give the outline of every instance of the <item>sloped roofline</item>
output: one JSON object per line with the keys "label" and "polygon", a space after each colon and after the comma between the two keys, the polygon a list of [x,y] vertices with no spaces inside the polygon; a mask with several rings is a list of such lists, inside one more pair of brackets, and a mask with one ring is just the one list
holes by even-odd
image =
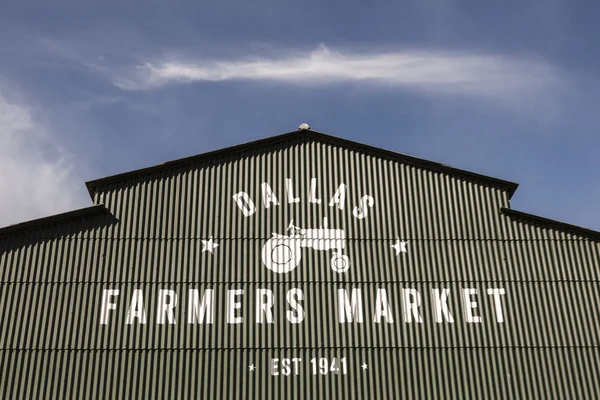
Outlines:
{"label": "sloped roofline", "polygon": [[[153,166],[85,182],[89,192],[92,198],[99,187],[175,166],[187,165],[196,162],[210,159],[236,152],[241,152],[279,143],[305,135],[318,141],[360,151],[372,155],[435,171],[447,173],[451,175],[481,182],[488,185],[505,189],[508,193],[510,199],[518,187],[516,183],[451,167],[447,165],[426,160],[360,143],[307,129],[294,131],[201,154],[170,161]],[[8,235],[16,234],[57,222],[100,214],[108,211],[102,203],[92,206],[64,213],[41,218],[4,227],[0,227],[0,237]],[[508,208],[502,207],[500,212],[508,216],[552,226],[562,230],[600,241],[600,232]]]}
{"label": "sloped roofline", "polygon": [[501,207],[500,212],[508,216],[514,218],[537,223],[541,225],[557,228],[561,231],[575,234],[579,236],[587,237],[600,242],[600,232],[587,228],[543,217],[504,207]]}
{"label": "sloped roofline", "polygon": [[[49,225],[55,223],[97,215],[108,212],[103,204],[96,205],[63,213],[40,218],[19,223],[0,228],[0,238],[11,235],[18,234]],[[557,228],[566,232],[570,232],[585,237],[600,241],[600,232],[586,228],[539,216],[518,211],[513,209],[502,207],[499,212],[514,218],[518,218]]]}
{"label": "sloped roofline", "polygon": [[104,204],[98,204],[92,206],[74,210],[63,213],[40,218],[19,223],[0,228],[0,237],[17,234],[54,224],[55,223],[68,221],[92,216],[102,214],[108,212]]}
{"label": "sloped roofline", "polygon": [[307,136],[318,141],[358,151],[422,168],[445,173],[455,176],[477,181],[494,187],[498,187],[507,191],[510,200],[518,187],[517,183],[459,169],[443,164],[368,145],[308,129],[290,132],[217,150],[179,159],[140,169],[92,180],[85,183],[91,197],[93,198],[98,188],[113,183],[130,179],[139,176],[169,168],[185,165],[237,152],[241,152],[275,144],[299,137]]}

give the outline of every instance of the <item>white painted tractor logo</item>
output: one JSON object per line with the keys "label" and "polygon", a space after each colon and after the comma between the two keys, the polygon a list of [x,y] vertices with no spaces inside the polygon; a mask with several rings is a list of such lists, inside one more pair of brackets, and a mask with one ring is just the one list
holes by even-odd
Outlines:
{"label": "white painted tractor logo", "polygon": [[301,248],[310,248],[321,251],[327,251],[333,249],[333,257],[331,258],[330,265],[335,272],[342,273],[346,272],[350,266],[350,261],[348,257],[342,253],[346,243],[344,229],[327,229],[327,219],[324,218],[322,227],[318,229],[304,229],[293,225],[293,219],[286,230],[290,232],[290,236],[273,233],[273,237],[266,242],[262,249],[262,261],[267,268],[277,273],[286,273],[291,271],[299,265],[301,258]]}

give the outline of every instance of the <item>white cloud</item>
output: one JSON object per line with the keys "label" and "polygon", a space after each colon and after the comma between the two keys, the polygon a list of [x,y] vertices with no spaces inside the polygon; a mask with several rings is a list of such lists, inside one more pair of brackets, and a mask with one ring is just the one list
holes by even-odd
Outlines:
{"label": "white cloud", "polygon": [[113,77],[115,85],[127,90],[148,90],[172,83],[211,82],[233,80],[248,80],[277,82],[301,85],[324,85],[345,82],[357,82],[382,85],[393,88],[419,92],[457,94],[503,100],[510,100],[524,96],[535,95],[559,84],[560,80],[557,72],[553,67],[538,59],[463,52],[409,50],[405,51],[370,53],[352,53],[336,52],[322,46],[317,50],[284,57],[258,58],[228,61],[224,60],[185,61],[172,59],[143,63],[127,74]]}
{"label": "white cloud", "polygon": [[70,163],[68,154],[55,140],[50,130],[38,122],[33,108],[17,100],[17,96],[9,96],[6,89],[0,88],[0,227],[10,224],[63,212],[89,204],[89,200],[85,200],[82,192],[77,188],[84,183],[76,176],[74,166]]}

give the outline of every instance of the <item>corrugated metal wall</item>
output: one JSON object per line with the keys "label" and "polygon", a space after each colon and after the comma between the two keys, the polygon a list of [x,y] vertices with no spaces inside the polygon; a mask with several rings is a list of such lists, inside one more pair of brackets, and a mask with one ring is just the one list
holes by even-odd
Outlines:
{"label": "corrugated metal wall", "polygon": [[[397,398],[402,396],[435,397],[595,397],[598,393],[600,318],[600,243],[572,233],[509,218],[498,211],[508,205],[508,194],[502,189],[351,150],[296,135],[290,142],[147,174],[98,189],[94,200],[107,206],[109,215],[61,223],[0,239],[0,392],[4,398],[21,397],[166,397],[175,393],[186,397]],[[261,248],[273,233],[283,234],[290,221],[303,228],[319,228],[325,216],[330,228],[344,229],[350,269],[341,275],[330,268],[331,252],[302,248],[300,264],[288,274],[274,274],[261,263]],[[213,324],[188,325],[188,291],[214,289],[216,316]],[[361,289],[364,319],[362,325],[338,323],[338,289]],[[174,325],[156,325],[158,293],[162,289],[174,290],[178,296]],[[256,324],[256,289],[270,288],[274,294],[274,324]],[[420,292],[423,323],[406,323],[401,290],[409,288]],[[303,290],[305,319],[301,324],[288,323],[286,293],[291,287]],[[436,323],[431,294],[435,288],[449,288],[448,306],[455,323]],[[148,323],[126,325],[126,313],[134,288],[142,290]],[[243,288],[240,313],[245,322],[238,325],[225,323],[226,291]],[[303,359],[298,376],[270,376],[269,364],[272,357]],[[394,323],[373,323],[376,289],[386,289]],[[313,374],[311,358],[346,359],[347,373]],[[466,323],[461,291],[466,288],[477,289],[479,323]],[[103,289],[120,290],[107,325],[99,324]],[[240,191],[246,191],[256,204],[256,214],[245,218],[231,196]],[[375,198],[366,218],[357,220],[351,212],[365,194]],[[263,208],[260,184],[268,181],[281,205]],[[327,205],[341,183],[348,185],[344,210]],[[502,288],[503,322],[499,323],[493,298],[486,293],[488,288]],[[299,203],[288,204],[285,178],[292,178]],[[311,178],[317,178],[317,194],[322,204],[309,203]],[[399,238],[407,241],[407,253],[396,254],[391,245]],[[212,254],[203,250],[203,242],[211,237],[219,245]]]}
{"label": "corrugated metal wall", "polygon": [[[451,282],[398,282],[394,283],[362,283],[343,285],[327,283],[284,283],[192,284],[188,283],[122,284],[83,283],[77,284],[3,284],[0,308],[11,311],[3,316],[2,324],[12,328],[1,332],[0,345],[2,349],[80,349],[85,350],[112,349],[167,350],[171,348],[246,349],[277,348],[379,348],[528,347],[596,346],[600,341],[600,309],[597,303],[600,283],[574,282]],[[189,289],[198,289],[201,297],[206,289],[213,289],[216,315],[212,324],[188,324]],[[361,290],[363,323],[341,324],[338,319],[338,289]],[[159,289],[173,290],[177,295],[177,306],[174,313],[175,325],[156,325]],[[406,322],[401,297],[403,288],[415,288],[421,296],[420,316],[424,322]],[[303,291],[305,320],[298,324],[288,323],[286,295],[294,287]],[[449,288],[448,307],[454,322],[436,323],[431,288]],[[273,324],[260,323],[256,313],[258,289],[268,289],[274,292]],[[134,289],[142,290],[147,319],[146,324],[126,324],[126,317]],[[478,305],[475,312],[483,321],[478,324],[465,322],[461,291],[464,287],[478,290]],[[244,290],[239,297],[243,324],[226,324],[226,290]],[[117,311],[111,312],[108,325],[100,325],[100,306],[104,288],[118,289]],[[377,289],[385,289],[393,322],[374,323],[375,302]],[[503,323],[499,323],[493,297],[486,293],[489,287],[505,288],[502,310]]]}
{"label": "corrugated metal wall", "polygon": [[[600,391],[598,361],[600,354],[598,347],[555,348],[452,348],[387,350],[375,348],[365,349],[293,349],[282,351],[277,349],[243,350],[177,349],[167,351],[152,350],[144,351],[83,351],[69,350],[40,352],[26,351],[1,353],[3,393],[4,398],[211,398],[284,398],[295,399],[318,398],[389,398],[572,398],[595,399]],[[298,357],[304,361],[299,376],[272,377],[259,370],[252,372],[247,369],[248,364],[267,365],[271,357]],[[314,375],[309,360],[314,357],[346,357],[352,372],[347,375],[336,374]],[[363,363],[368,363],[368,370],[360,368]]]}

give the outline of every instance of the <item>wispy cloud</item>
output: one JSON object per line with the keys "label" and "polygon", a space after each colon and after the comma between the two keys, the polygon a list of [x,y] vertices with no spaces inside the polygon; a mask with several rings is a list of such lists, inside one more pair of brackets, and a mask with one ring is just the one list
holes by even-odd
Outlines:
{"label": "wispy cloud", "polygon": [[83,198],[82,192],[76,188],[83,182],[76,176],[74,165],[70,164],[68,154],[56,141],[51,131],[36,119],[36,111],[18,98],[13,91],[0,87],[0,194],[0,226],[6,225],[69,210],[83,205],[90,201]]}
{"label": "wispy cloud", "polygon": [[266,81],[304,85],[325,85],[343,82],[356,82],[368,84],[379,84],[403,90],[437,93],[459,94],[503,99],[538,93],[560,84],[560,76],[554,67],[538,59],[464,52],[407,50],[403,51],[371,53],[338,52],[322,46],[316,50],[309,52],[298,52],[282,57],[259,57],[234,60],[211,60],[189,61],[170,59],[143,63],[127,73],[113,76],[114,83],[122,89],[131,90],[148,90],[174,83],[213,82],[232,80],[247,81]]}

